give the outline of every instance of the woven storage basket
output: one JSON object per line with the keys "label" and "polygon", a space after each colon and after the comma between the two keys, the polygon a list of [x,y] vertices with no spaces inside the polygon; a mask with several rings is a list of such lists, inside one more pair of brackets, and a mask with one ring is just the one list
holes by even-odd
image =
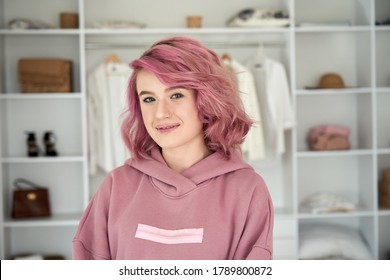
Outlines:
{"label": "woven storage basket", "polygon": [[27,58],[25,59],[20,59],[18,65],[20,92],[25,93],[38,93],[61,92],[72,92],[72,61],[64,59],[38,58]]}

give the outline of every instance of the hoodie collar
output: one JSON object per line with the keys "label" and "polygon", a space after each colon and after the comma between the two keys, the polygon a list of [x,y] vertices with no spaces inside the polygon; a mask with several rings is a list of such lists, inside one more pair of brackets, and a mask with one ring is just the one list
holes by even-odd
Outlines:
{"label": "hoodie collar", "polygon": [[215,153],[211,154],[207,157],[180,173],[177,172],[168,167],[160,152],[159,148],[154,148],[148,158],[130,159],[126,163],[142,172],[150,177],[154,185],[162,192],[166,195],[174,197],[179,197],[185,195],[196,188],[200,185],[214,178],[239,169],[253,168],[243,161],[240,151],[233,152],[231,158],[228,160],[224,159],[219,153]]}

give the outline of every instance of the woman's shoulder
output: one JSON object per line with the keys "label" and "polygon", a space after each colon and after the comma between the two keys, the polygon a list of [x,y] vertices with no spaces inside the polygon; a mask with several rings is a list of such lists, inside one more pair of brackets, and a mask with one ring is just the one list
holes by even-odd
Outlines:
{"label": "woman's shoulder", "polygon": [[108,173],[107,173],[106,177],[108,177],[114,182],[116,182],[124,180],[133,180],[137,177],[140,176],[140,172],[137,169],[130,165],[125,163],[125,164],[122,165],[115,168]]}
{"label": "woman's shoulder", "polygon": [[237,188],[243,192],[251,193],[256,192],[261,192],[268,193],[267,185],[265,180],[251,165],[247,165],[243,167],[235,170],[226,174],[224,174],[225,178],[225,182],[235,188]]}

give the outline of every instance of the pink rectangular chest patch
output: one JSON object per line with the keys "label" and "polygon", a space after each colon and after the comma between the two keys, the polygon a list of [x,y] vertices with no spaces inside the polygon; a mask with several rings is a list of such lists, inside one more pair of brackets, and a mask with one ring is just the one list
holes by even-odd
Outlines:
{"label": "pink rectangular chest patch", "polygon": [[188,228],[184,229],[172,230],[161,229],[154,227],[142,224],[138,224],[137,230],[135,236],[137,238],[156,242],[166,244],[173,244],[196,243],[202,243],[203,239],[203,228]]}

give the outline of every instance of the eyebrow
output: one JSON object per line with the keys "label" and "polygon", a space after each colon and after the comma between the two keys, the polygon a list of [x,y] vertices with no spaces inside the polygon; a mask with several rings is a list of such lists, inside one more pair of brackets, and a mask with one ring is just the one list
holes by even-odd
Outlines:
{"label": "eyebrow", "polygon": [[[167,88],[163,91],[166,92],[167,92],[177,89],[186,89],[185,87],[181,86],[174,86],[172,87]],[[137,95],[140,96],[149,94],[153,95],[154,93],[155,92],[144,90],[146,91],[142,91]]]}

